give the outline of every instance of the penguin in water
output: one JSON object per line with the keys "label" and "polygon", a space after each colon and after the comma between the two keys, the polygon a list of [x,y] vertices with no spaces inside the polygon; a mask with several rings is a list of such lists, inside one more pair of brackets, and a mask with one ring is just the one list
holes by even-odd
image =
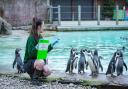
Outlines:
{"label": "penguin in water", "polygon": [[84,75],[85,72],[84,70],[86,63],[86,59],[85,54],[86,48],[85,50],[81,49],[80,54],[80,58],[78,64],[78,72],[80,75],[82,70]]}
{"label": "penguin in water", "polygon": [[18,73],[23,73],[24,71],[24,65],[21,58],[20,53],[19,53],[21,49],[20,48],[16,48],[15,53],[15,58],[13,64],[13,69],[15,65],[17,62],[17,67]]}
{"label": "penguin in water", "polygon": [[96,75],[97,73],[97,67],[96,62],[93,57],[93,54],[91,50],[88,50],[86,54],[87,54],[87,58],[86,69],[88,69],[88,65],[90,67],[91,71],[91,76],[98,76]]}
{"label": "penguin in water", "polygon": [[115,65],[115,67],[117,75],[118,76],[123,74],[123,66],[125,66],[127,72],[127,66],[123,59],[123,52],[122,54],[121,50],[117,50],[116,55],[115,62],[116,60]]}
{"label": "penguin in water", "polygon": [[99,50],[95,49],[93,55],[93,59],[96,65],[97,69],[97,76],[99,73],[99,69],[100,67],[102,72],[103,71],[103,67],[101,63],[101,60],[99,60],[104,58],[98,55],[98,51]]}
{"label": "penguin in water", "polygon": [[70,57],[67,63],[66,71],[65,72],[73,73],[73,69],[76,68],[77,68],[77,62],[78,56],[77,49],[72,48],[70,52]]}

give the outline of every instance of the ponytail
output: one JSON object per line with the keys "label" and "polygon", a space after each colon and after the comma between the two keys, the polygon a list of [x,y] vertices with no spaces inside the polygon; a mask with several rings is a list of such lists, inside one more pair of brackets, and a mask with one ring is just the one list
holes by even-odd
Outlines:
{"label": "ponytail", "polygon": [[34,38],[38,41],[39,38],[38,33],[38,26],[41,26],[42,24],[42,20],[41,19],[37,19],[37,17],[34,17],[32,21],[32,28],[30,34],[34,36]]}

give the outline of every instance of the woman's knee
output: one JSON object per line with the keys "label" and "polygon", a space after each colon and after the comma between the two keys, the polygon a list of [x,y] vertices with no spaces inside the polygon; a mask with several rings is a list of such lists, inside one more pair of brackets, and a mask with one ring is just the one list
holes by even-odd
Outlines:
{"label": "woman's knee", "polygon": [[43,60],[36,60],[34,63],[34,68],[41,71],[42,69],[43,71],[43,66],[45,65]]}
{"label": "woman's knee", "polygon": [[48,76],[51,75],[52,72],[51,71],[46,64],[45,66],[44,64],[43,71],[44,76]]}

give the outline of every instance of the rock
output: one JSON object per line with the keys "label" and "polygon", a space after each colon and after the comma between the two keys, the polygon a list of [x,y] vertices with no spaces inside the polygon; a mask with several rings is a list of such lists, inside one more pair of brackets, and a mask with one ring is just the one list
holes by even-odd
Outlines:
{"label": "rock", "polygon": [[6,35],[11,34],[12,27],[11,24],[10,25],[7,21],[0,17],[0,34],[8,34]]}
{"label": "rock", "polygon": [[49,86],[48,85],[45,84],[41,87],[45,88]]}
{"label": "rock", "polygon": [[75,84],[71,83],[70,82],[69,87],[74,87],[74,85]]}

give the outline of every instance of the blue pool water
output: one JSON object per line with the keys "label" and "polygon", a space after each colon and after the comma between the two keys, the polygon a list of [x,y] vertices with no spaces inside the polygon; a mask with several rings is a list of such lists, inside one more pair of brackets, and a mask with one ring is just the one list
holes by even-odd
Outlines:
{"label": "blue pool water", "polygon": [[[73,47],[78,49],[79,50],[82,48],[88,48],[93,50],[96,48],[98,49],[99,53],[99,55],[103,56],[104,59],[102,60],[101,61],[104,68],[104,73],[106,72],[108,64],[113,54],[116,50],[117,48],[121,48],[122,46],[126,46],[128,49],[128,42],[125,40],[120,39],[120,37],[128,35],[128,31],[91,31],[87,32],[51,32],[48,34],[54,34],[55,36],[48,37],[45,39],[49,39],[52,43],[55,38],[59,38],[60,40],[58,44],[53,48],[55,49],[51,51],[48,56],[49,62],[49,67],[53,70],[59,70],[64,71],[66,67],[67,61],[69,57],[70,49]],[[24,54],[26,41],[28,36],[28,33],[24,31],[13,31],[13,34],[8,36],[1,36],[0,39],[0,71],[5,71],[3,70],[9,71],[13,71],[12,66],[13,61],[15,56],[14,57],[14,53],[15,49],[19,47],[22,48],[21,54],[23,60]],[[127,49],[124,53],[124,59],[127,65],[128,65],[128,51]],[[123,73],[128,74],[126,71]],[[89,71],[88,71],[86,72],[91,72]],[[75,72],[77,71],[76,69]]]}

